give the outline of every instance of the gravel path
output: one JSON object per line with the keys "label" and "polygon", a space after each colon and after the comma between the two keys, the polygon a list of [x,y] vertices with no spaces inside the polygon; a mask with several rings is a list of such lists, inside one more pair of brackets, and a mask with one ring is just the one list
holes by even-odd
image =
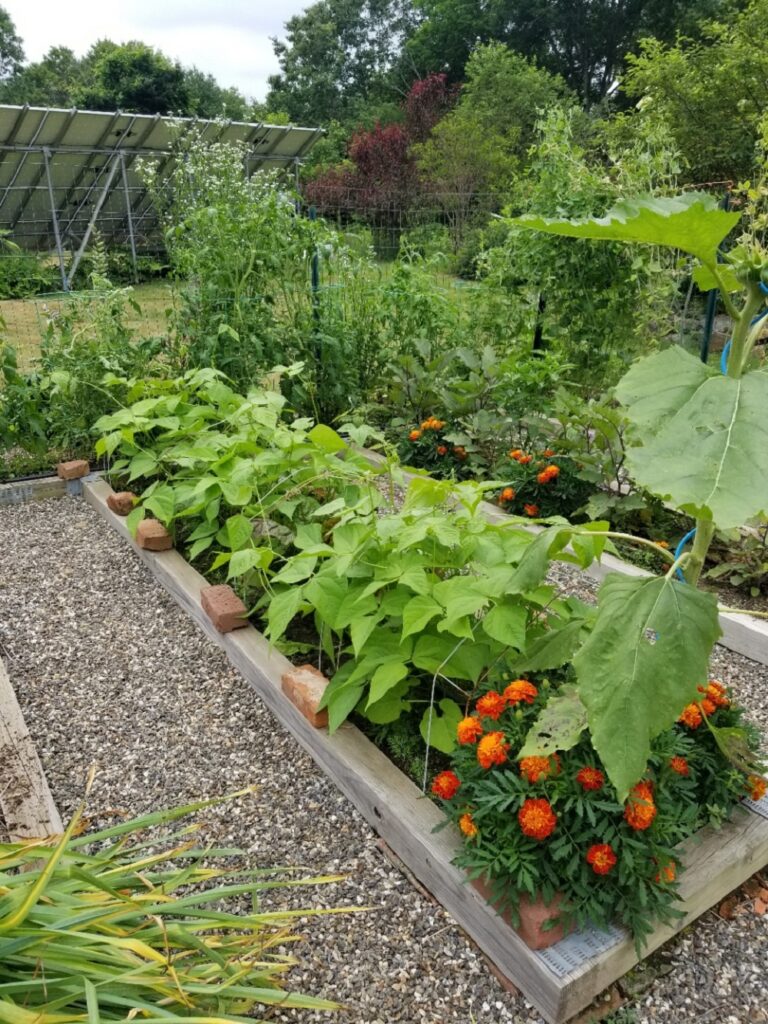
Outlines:
{"label": "gravel path", "polygon": [[[416,890],[378,851],[374,833],[229,666],[224,654],[201,634],[110,529],[80,500],[62,499],[0,509],[0,647],[60,809],[65,816],[79,800],[88,766],[96,760],[101,768],[89,803],[94,813],[110,809],[136,813],[258,783],[258,795],[207,814],[204,839],[247,848],[254,865],[303,865],[316,872],[345,872],[349,879],[331,886],[278,892],[274,899],[293,906],[369,906],[367,913],[307,920],[308,942],[293,950],[302,960],[291,976],[291,986],[345,1002],[351,1009],[339,1017],[304,1013],[302,1021],[338,1020],[360,1024],[540,1024],[541,1019],[522,998],[505,992],[488,971],[485,961],[443,910]],[[768,949],[768,918],[746,913],[726,922],[710,913],[651,961],[651,969],[628,979],[638,992],[621,1024],[746,1024],[767,1020],[762,970]],[[717,670],[751,702],[756,717],[768,727],[768,670],[723,652]],[[276,1014],[274,1020],[295,1020],[292,1014]]]}

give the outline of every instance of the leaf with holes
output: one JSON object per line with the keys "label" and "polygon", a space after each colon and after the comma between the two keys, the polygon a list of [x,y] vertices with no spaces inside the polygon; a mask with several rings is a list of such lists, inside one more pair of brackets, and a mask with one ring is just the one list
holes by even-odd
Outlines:
{"label": "leaf with holes", "polygon": [[722,375],[676,347],[641,360],[624,377],[615,392],[644,443],[628,451],[628,464],[636,482],[693,516],[712,520],[722,529],[735,528],[768,509],[768,422],[764,413],[768,405],[768,372],[753,371],[738,379]]}
{"label": "leaf with holes", "polygon": [[560,691],[551,697],[527,735],[523,746],[517,755],[517,759],[534,756],[548,756],[558,751],[568,751],[577,744],[587,724],[587,712],[574,686],[563,686]]}
{"label": "leaf with holes", "polygon": [[652,740],[675,722],[686,704],[697,699],[697,686],[707,678],[709,656],[720,631],[716,598],[672,579],[631,577],[611,573],[603,582],[598,595],[598,613],[593,631],[574,659],[580,697],[587,710],[591,739],[622,801],[645,770]]}

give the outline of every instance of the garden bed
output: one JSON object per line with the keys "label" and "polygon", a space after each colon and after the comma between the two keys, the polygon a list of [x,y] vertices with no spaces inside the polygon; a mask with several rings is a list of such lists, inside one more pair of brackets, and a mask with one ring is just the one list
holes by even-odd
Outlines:
{"label": "garden bed", "polygon": [[[638,959],[631,939],[622,930],[578,932],[542,952],[532,952],[519,938],[467,884],[452,862],[461,841],[450,829],[434,833],[444,816],[349,722],[332,737],[311,727],[283,695],[280,680],[291,664],[251,627],[220,637],[200,608],[200,592],[206,581],[176,552],[154,554],[135,549],[165,588],[209,636],[221,643],[233,665],[238,668],[276,715],[349,798],[421,882],[431,891],[512,982],[521,988],[549,1022],[560,1024],[588,1005],[597,994],[636,964]],[[704,830],[684,845],[686,868],[680,888],[684,917],[675,925],[656,928],[646,950],[650,953],[768,862],[768,801],[739,815],[721,831]],[[87,481],[84,486],[85,499],[132,545],[125,522],[107,509],[105,500],[111,489],[104,482]]]}

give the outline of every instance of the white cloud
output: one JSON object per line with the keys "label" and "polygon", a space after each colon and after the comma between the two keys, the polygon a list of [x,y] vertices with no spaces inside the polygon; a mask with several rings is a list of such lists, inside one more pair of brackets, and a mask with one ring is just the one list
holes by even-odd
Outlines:
{"label": "white cloud", "polygon": [[189,65],[211,74],[224,86],[234,85],[248,96],[263,100],[268,76],[279,70],[269,37],[281,34],[286,20],[309,5],[310,0],[133,0],[129,3],[104,0],[3,0],[3,5],[10,14],[23,41],[28,60],[37,60],[53,45],[65,45],[81,55],[99,38],[110,38],[117,42],[138,39]]}

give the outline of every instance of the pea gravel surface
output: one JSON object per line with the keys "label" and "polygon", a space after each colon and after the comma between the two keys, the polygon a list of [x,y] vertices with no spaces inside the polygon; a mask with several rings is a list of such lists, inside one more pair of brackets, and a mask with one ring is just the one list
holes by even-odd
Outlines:
{"label": "pea gravel surface", "polygon": [[[306,942],[290,950],[301,962],[290,974],[290,987],[341,1001],[349,1008],[339,1015],[275,1013],[271,1020],[337,1020],[366,1024],[471,1024],[540,1024],[541,1019],[522,997],[505,991],[491,974],[483,957],[439,906],[417,889],[381,854],[374,832],[275,719],[211,641],[187,618],[116,534],[81,500],[68,498],[0,508],[0,649],[63,817],[79,803],[89,765],[100,765],[88,810],[98,821],[116,813],[132,815],[257,784],[257,794],[205,813],[202,840],[245,848],[252,866],[299,865],[314,873],[343,873],[347,879],[327,886],[278,890],[272,897],[275,907],[370,907],[362,913],[300,919]],[[624,981],[629,1001],[613,1020],[627,1024],[744,1024],[767,1020],[764,969],[768,947],[768,918],[746,910],[725,921],[711,912]],[[757,720],[768,728],[768,670],[741,658],[719,651],[717,671],[750,705]]]}

